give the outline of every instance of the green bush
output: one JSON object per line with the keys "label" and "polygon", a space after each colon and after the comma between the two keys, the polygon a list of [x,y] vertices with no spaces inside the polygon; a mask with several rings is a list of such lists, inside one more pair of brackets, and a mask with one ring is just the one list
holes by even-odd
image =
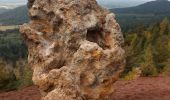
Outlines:
{"label": "green bush", "polygon": [[6,66],[5,61],[4,63],[1,59],[0,62],[0,74],[1,72],[0,77],[0,81],[3,81],[9,79],[10,75],[9,77],[10,73],[10,72],[8,68],[6,68]]}
{"label": "green bush", "polygon": [[26,65],[23,71],[23,75],[20,80],[20,84],[19,88],[21,88],[32,85],[33,84],[32,79],[32,70],[27,66],[29,65]]}
{"label": "green bush", "polygon": [[13,84],[14,85],[10,85],[15,81],[15,75],[14,75],[12,70],[9,65],[8,67],[6,63],[6,62],[2,60],[0,60],[0,74],[1,72],[0,77],[0,89],[3,90],[7,90],[11,89],[10,90],[15,88],[11,88],[17,86]]}
{"label": "green bush", "polygon": [[29,67],[27,63],[27,61],[21,59],[16,62],[16,67],[15,65],[14,71],[18,84],[19,84],[17,88],[22,88],[27,86],[32,85],[32,71]]}
{"label": "green bush", "polygon": [[14,67],[13,69],[12,66],[8,66],[10,67],[8,69],[6,62],[1,60],[0,61],[0,74],[1,72],[0,77],[0,90],[7,91],[19,89],[25,87],[32,85],[32,73],[31,69],[29,69],[27,62],[25,60],[21,60],[17,61],[15,66]]}

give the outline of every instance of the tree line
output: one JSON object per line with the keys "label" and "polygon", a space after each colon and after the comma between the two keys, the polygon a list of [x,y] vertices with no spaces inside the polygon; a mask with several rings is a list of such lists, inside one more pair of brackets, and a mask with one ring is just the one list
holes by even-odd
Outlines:
{"label": "tree line", "polygon": [[135,74],[135,69],[139,69],[140,72],[141,70],[141,76],[151,76],[166,75],[170,75],[170,23],[168,19],[169,18],[165,18],[162,22],[151,25],[147,28],[139,26],[135,31],[125,34],[125,46],[127,57],[127,65],[126,67],[123,75],[126,76],[134,78],[132,74]]}

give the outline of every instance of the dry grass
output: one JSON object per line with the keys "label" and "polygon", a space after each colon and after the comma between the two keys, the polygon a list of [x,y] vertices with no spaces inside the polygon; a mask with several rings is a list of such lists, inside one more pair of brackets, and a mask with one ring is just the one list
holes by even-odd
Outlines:
{"label": "dry grass", "polygon": [[16,29],[20,26],[16,25],[13,25],[9,26],[0,26],[0,31],[4,31],[14,29]]}

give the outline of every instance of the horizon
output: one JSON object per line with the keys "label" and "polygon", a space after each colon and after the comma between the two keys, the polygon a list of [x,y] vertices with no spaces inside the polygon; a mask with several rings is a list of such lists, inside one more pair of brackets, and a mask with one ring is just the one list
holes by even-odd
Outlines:
{"label": "horizon", "polygon": [[[12,0],[0,0],[0,2],[8,3],[6,2],[11,3],[20,3],[18,2],[26,3],[28,1],[26,0],[14,0],[16,1]],[[103,2],[114,2],[118,0],[98,0],[96,1]],[[155,1],[153,0],[139,0],[142,1],[147,1],[145,2],[150,1]],[[124,0],[120,0],[117,2],[122,1],[126,2]],[[137,1],[135,0],[127,0],[130,1]]]}
{"label": "horizon", "polygon": [[[120,2],[144,2],[153,1],[157,1],[155,0],[139,0],[141,1],[133,0],[127,0],[129,1],[122,0],[116,1],[118,0],[95,0],[98,1],[100,3],[107,3]],[[26,5],[27,0],[0,0],[0,3],[23,3],[24,4],[25,3]],[[170,0],[168,0],[168,1],[169,1]]]}
{"label": "horizon", "polygon": [[[97,1],[100,5],[109,9],[114,8],[122,8],[135,6],[151,1],[157,1],[155,0],[97,0]],[[0,8],[4,8],[9,9],[15,8],[19,6],[26,5],[26,4],[28,0],[0,0]]]}

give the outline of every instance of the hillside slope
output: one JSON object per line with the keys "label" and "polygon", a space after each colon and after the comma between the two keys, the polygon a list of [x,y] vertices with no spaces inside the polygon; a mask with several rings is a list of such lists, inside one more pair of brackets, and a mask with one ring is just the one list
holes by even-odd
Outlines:
{"label": "hillside slope", "polygon": [[0,8],[0,14],[5,12],[9,10],[8,9],[2,8]]}
{"label": "hillside slope", "polygon": [[30,19],[28,19],[27,8],[26,6],[20,6],[22,7],[18,7],[14,9],[8,11],[0,14],[0,24],[5,25],[18,25],[26,22]]}
{"label": "hillside slope", "polygon": [[166,14],[170,13],[170,1],[150,1],[152,2],[148,2],[138,6],[133,7],[123,8],[112,9],[111,11],[113,11],[117,13],[121,13],[134,14]]}
{"label": "hillside slope", "polygon": [[127,32],[129,29],[133,29],[137,26],[143,26],[147,27],[152,24],[158,23],[166,17],[166,18],[170,19],[170,1],[162,0],[158,0],[156,1],[152,1],[142,4],[138,6],[133,7],[123,8],[111,9],[111,11],[115,13],[118,16],[116,17],[118,21],[122,28],[123,32]]}

